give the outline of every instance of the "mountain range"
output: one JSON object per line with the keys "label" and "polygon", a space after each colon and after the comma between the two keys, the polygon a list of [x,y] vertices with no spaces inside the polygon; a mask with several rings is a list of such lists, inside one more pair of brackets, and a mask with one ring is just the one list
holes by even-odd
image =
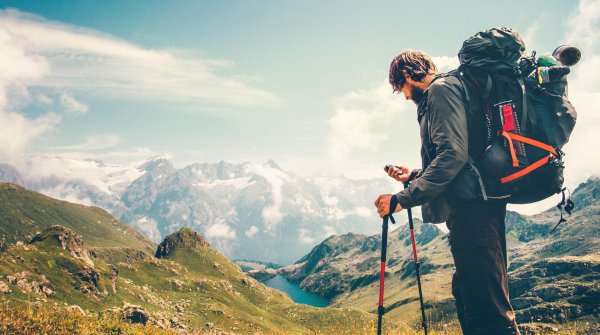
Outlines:
{"label": "mountain range", "polygon": [[[575,212],[554,232],[550,232],[560,217],[557,208],[530,217],[508,211],[506,220],[509,262],[509,288],[512,303],[517,313],[517,322],[522,323],[536,322],[561,323],[577,320],[593,320],[597,325],[600,312],[600,229],[600,179],[590,179],[575,190],[572,198],[576,205]],[[376,314],[379,278],[380,235],[348,234],[332,236],[313,248],[309,253],[294,264],[281,268],[277,272],[311,292],[320,294],[332,299],[332,307],[353,307]],[[415,220],[416,237],[421,265],[423,289],[428,317],[433,320],[454,318],[454,303],[451,294],[451,280],[454,267],[446,235],[432,225]],[[403,225],[389,233],[385,299],[388,317],[416,324],[420,316],[410,237],[407,225]],[[269,274],[254,271],[253,275],[264,276]]]}
{"label": "mountain range", "polygon": [[192,227],[203,235],[213,247],[232,259],[253,259],[285,264],[290,264],[306,254],[315,244],[331,235],[352,232],[373,234],[379,229],[377,216],[372,208],[373,201],[379,194],[392,191],[399,186],[386,179],[354,180],[342,177],[330,178],[302,177],[283,170],[272,160],[263,164],[245,163],[234,164],[225,162],[193,164],[177,170],[165,156],[127,165],[107,165],[99,161],[42,156],[29,156],[24,162],[14,165],[0,164],[0,181],[16,183],[54,198],[103,208],[123,222],[137,229],[157,244],[169,234],[185,227]]}

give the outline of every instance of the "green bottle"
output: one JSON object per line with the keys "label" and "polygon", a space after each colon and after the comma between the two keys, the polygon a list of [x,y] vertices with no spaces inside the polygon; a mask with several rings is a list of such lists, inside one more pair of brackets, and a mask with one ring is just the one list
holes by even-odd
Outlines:
{"label": "green bottle", "polygon": [[538,66],[545,67],[549,67],[559,65],[559,63],[557,59],[550,55],[542,55],[538,57],[537,62]]}

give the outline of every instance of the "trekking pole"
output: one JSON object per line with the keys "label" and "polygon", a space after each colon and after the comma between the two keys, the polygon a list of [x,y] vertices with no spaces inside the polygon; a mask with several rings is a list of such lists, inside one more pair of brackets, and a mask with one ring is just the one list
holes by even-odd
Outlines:
{"label": "trekking pole", "polygon": [[[414,232],[414,228],[411,207],[407,208],[407,209],[411,239],[413,254],[417,280],[419,296],[422,318],[422,324],[424,331],[425,335],[429,334],[428,333],[427,325],[426,320],[424,303],[420,278],[420,265],[417,254],[415,237]],[[404,189],[408,188],[410,181],[404,182]]]}
{"label": "trekking pole", "polygon": [[386,260],[387,246],[388,224],[388,219],[395,225],[395,220],[391,214],[393,213],[397,205],[397,199],[393,195],[390,202],[390,214],[386,215],[383,219],[382,230],[382,240],[381,257],[380,288],[379,295],[378,316],[378,320],[377,335],[381,335],[382,323],[382,319],[385,309],[383,305],[384,289],[385,274]]}

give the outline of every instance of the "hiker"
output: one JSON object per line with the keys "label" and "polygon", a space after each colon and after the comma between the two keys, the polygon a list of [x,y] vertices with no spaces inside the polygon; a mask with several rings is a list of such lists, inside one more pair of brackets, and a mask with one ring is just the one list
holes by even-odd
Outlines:
{"label": "hiker", "polygon": [[476,157],[485,149],[485,130],[466,126],[472,122],[478,125],[478,120],[467,119],[464,89],[460,80],[454,76],[439,75],[435,65],[429,56],[419,51],[404,51],[392,61],[389,72],[389,81],[395,93],[403,93],[407,100],[412,100],[417,106],[417,119],[420,125],[422,169],[412,170],[400,164],[388,169],[388,175],[400,182],[411,182],[409,187],[396,194],[381,194],[374,203],[381,218],[389,214],[391,197],[396,197],[398,205],[394,212],[421,205],[424,222],[440,223],[445,222],[449,230],[449,241],[456,269],[452,279],[452,290],[461,327],[465,335],[479,334],[488,335],[520,334],[515,319],[515,314],[509,300],[505,227],[506,204],[500,202],[492,203],[476,202],[460,203],[448,187],[468,161],[469,155]]}

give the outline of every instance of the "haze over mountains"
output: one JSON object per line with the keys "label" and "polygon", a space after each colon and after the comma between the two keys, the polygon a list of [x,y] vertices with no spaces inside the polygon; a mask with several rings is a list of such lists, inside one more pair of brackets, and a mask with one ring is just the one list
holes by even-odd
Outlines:
{"label": "haze over mountains", "polygon": [[373,234],[379,230],[379,220],[370,206],[379,193],[397,189],[398,185],[385,178],[370,180],[353,180],[342,177],[332,178],[305,178],[282,170],[273,160],[262,164],[245,163],[235,164],[225,162],[196,164],[177,169],[164,156],[133,164],[120,166],[106,165],[99,161],[40,156],[30,156],[25,163],[17,167],[4,164],[0,165],[0,180],[16,183],[55,198],[104,208],[124,222],[136,228],[156,243],[167,235],[184,227],[192,227],[206,237],[215,248],[231,258],[255,259],[285,264],[294,262],[308,252],[313,246],[329,236],[349,232]]}

